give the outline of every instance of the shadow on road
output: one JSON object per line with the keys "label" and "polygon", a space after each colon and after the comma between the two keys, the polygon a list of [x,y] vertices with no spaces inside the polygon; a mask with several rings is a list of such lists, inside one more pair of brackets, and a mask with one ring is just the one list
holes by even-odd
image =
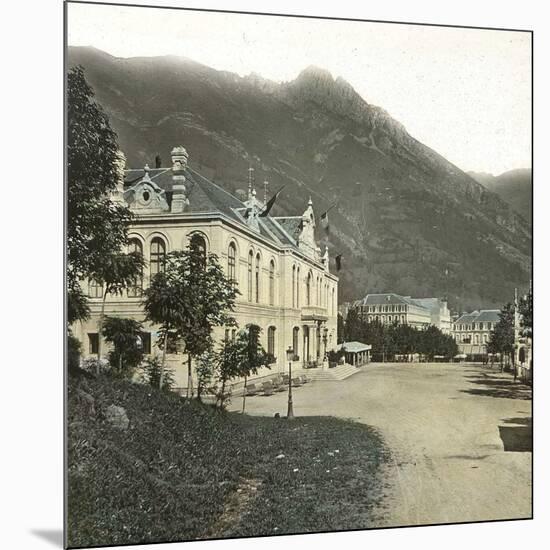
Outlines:
{"label": "shadow on road", "polygon": [[520,382],[514,382],[513,379],[505,378],[501,375],[489,373],[478,372],[472,376],[466,376],[468,382],[480,387],[471,387],[461,391],[462,393],[499,398],[503,398],[525,400],[530,400],[532,397],[531,387]]}
{"label": "shadow on road", "polygon": [[506,424],[515,424],[515,426],[499,426],[499,433],[504,446],[504,451],[519,452],[532,452],[532,419],[528,417],[521,418],[511,418],[502,420]]}

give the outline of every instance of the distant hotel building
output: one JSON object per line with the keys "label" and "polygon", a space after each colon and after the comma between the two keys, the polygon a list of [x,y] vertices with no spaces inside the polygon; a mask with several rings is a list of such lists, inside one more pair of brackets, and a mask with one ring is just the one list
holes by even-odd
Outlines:
{"label": "distant hotel building", "polygon": [[499,320],[500,310],[477,310],[470,313],[464,313],[457,319],[453,323],[452,333],[459,348],[459,353],[470,355],[484,355],[488,352],[486,347],[489,341],[491,331]]}
{"label": "distant hotel building", "polygon": [[436,298],[413,298],[392,293],[368,294],[361,300],[354,302],[344,309],[355,309],[360,317],[370,322],[377,321],[383,324],[406,324],[416,328],[422,329],[432,325],[437,327],[445,333],[449,333],[451,329],[451,322],[450,313],[446,301]]}

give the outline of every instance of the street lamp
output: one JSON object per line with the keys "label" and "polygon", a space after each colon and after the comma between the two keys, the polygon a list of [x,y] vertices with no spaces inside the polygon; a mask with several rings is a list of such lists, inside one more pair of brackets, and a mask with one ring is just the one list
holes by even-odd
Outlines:
{"label": "street lamp", "polygon": [[294,418],[293,408],[292,393],[292,374],[291,370],[292,366],[292,362],[294,355],[294,350],[290,345],[286,351],[287,359],[289,363],[289,371],[288,394],[288,402],[287,419],[291,419]]}
{"label": "street lamp", "polygon": [[323,361],[326,361],[327,359],[327,348],[328,332],[328,328],[324,328],[323,333],[324,353]]}

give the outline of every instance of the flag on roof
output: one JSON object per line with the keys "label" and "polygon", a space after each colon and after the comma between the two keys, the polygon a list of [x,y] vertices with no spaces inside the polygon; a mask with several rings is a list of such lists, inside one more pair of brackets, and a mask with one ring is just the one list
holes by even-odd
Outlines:
{"label": "flag on roof", "polygon": [[264,209],[259,215],[259,217],[266,217],[269,213],[275,202],[278,196],[284,188],[285,186],[283,185],[269,200],[266,204]]}
{"label": "flag on roof", "polygon": [[328,212],[338,203],[335,203],[329,207],[325,212],[321,214],[320,219],[320,221],[321,225],[327,234],[329,233],[329,227]]}

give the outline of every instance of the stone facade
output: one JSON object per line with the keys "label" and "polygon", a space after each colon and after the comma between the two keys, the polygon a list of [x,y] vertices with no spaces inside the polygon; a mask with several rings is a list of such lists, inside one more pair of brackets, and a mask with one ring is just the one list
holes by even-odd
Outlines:
{"label": "stone facade", "polygon": [[[143,278],[123,296],[107,296],[105,310],[106,315],[128,317],[143,321],[144,315],[141,304],[141,294],[152,276],[161,269],[164,256],[172,251],[185,248],[191,238],[198,239],[207,252],[215,253],[230,278],[234,279],[241,294],[237,299],[234,316],[240,328],[252,322],[262,327],[262,344],[276,359],[270,370],[265,369],[259,375],[276,374],[287,370],[286,351],[290,346],[294,351],[294,369],[322,363],[326,352],[337,345],[338,278],[329,271],[328,251],[323,256],[315,240],[315,218],[312,201],[305,205],[302,216],[285,217],[261,216],[265,203],[258,200],[250,178],[247,201],[243,202],[187,166],[188,155],[183,147],[175,147],[172,152],[173,167],[124,171],[124,185],[119,194],[137,216],[129,231],[130,249],[141,251],[147,263]],[[73,332],[83,343],[84,356],[93,356],[97,349],[97,323],[101,305],[102,289],[92,281],[85,281],[82,288],[88,288],[91,310],[90,320],[74,324]],[[168,353],[168,365],[175,370],[176,385],[181,387],[187,384],[186,355]],[[156,326],[146,326],[144,345],[146,353],[161,353],[156,346]],[[215,329],[215,338],[233,337],[232,330],[219,327]]]}

